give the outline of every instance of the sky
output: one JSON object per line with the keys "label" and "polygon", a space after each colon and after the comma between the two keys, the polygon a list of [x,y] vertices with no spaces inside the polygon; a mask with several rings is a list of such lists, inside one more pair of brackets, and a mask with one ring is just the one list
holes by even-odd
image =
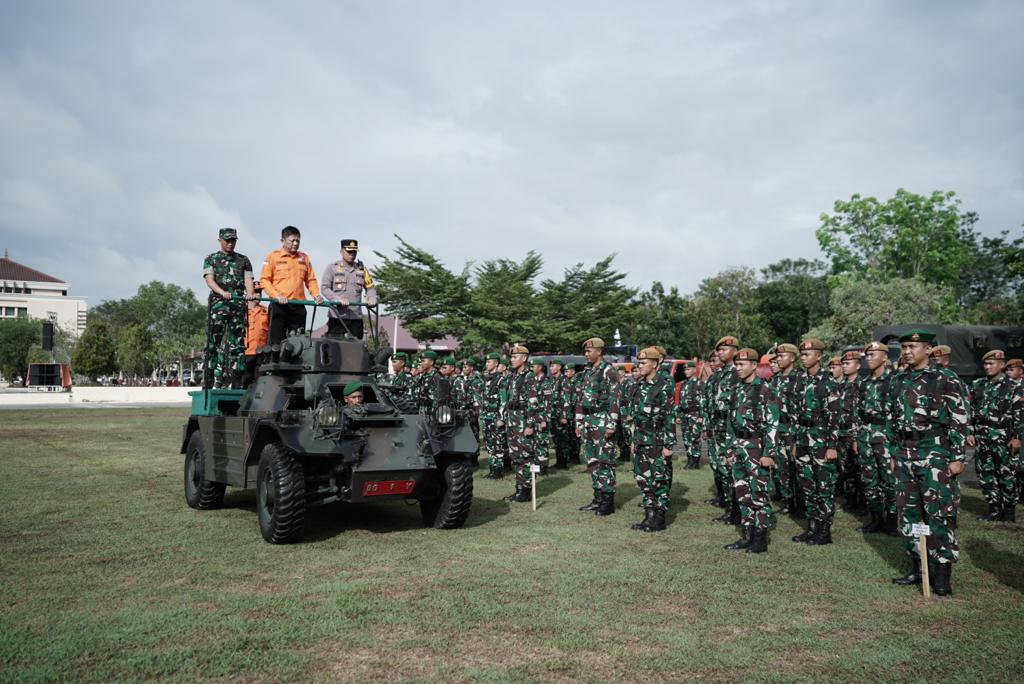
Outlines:
{"label": "sky", "polygon": [[384,1],[354,2],[150,2],[7,0],[0,5],[0,241],[14,260],[71,282],[71,294],[87,296],[90,303],[132,296],[140,284],[156,279],[187,286],[205,300],[202,264],[223,225],[239,229],[238,249],[258,268],[286,225],[298,226],[318,275],[337,256],[339,239],[357,238],[370,271],[402,238],[441,257],[455,271],[471,261],[521,257],[531,248],[545,256],[544,277],[558,278],[575,263],[591,264],[613,252],[630,285],[646,290],[654,279],[692,293],[703,279],[731,266],[763,267],[785,257],[821,257],[813,231],[836,201],[857,193],[886,199],[901,187],[918,193],[953,190],[980,218],[980,233],[1020,232],[1024,216],[1024,79],[1023,3],[910,0],[899,2],[602,2]]}

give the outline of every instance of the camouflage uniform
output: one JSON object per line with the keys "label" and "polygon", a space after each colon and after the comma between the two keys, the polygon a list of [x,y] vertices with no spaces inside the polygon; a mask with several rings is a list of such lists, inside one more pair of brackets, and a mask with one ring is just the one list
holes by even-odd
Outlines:
{"label": "camouflage uniform", "polygon": [[437,400],[438,394],[438,387],[442,382],[446,383],[450,382],[435,368],[431,368],[429,371],[423,372],[416,376],[410,389],[410,395],[414,400],[419,411],[433,412],[439,405]]}
{"label": "camouflage uniform", "polygon": [[452,382],[452,389],[455,406],[465,417],[469,423],[478,445],[477,452],[479,456],[480,434],[480,412],[483,381],[481,374],[474,369],[470,375],[460,373]]}
{"label": "camouflage uniform", "polygon": [[674,387],[672,381],[661,375],[657,375],[649,381],[643,379],[634,383],[635,393],[629,405],[631,438],[633,453],[633,472],[638,486],[643,494],[643,508],[664,511],[668,509],[672,475],[672,460],[662,456],[662,448],[673,449],[676,441],[673,421],[674,399]]}
{"label": "camouflage uniform", "polygon": [[567,424],[563,426],[565,430],[567,450],[567,462],[580,464],[580,452],[581,446],[580,439],[576,434],[576,426],[575,415],[580,383],[582,379],[582,372],[576,372],[572,378],[566,377],[563,385],[561,397],[561,413],[567,420]]}
{"label": "camouflage uniform", "polygon": [[799,487],[796,483],[794,452],[797,432],[799,427],[799,416],[796,409],[799,399],[799,390],[802,384],[803,371],[793,367],[789,373],[780,373],[772,377],[771,385],[778,400],[780,414],[777,434],[779,445],[779,457],[776,461],[776,467],[772,473],[773,484],[778,498],[787,502],[782,512],[785,513],[787,508],[796,508],[796,497]]}
{"label": "camouflage uniform", "polygon": [[[556,377],[551,378],[551,399],[549,409],[550,420],[549,429],[554,445],[556,456],[556,467],[566,469],[573,446],[569,434],[573,432],[572,411],[566,412],[565,396],[569,389],[569,380],[561,374]],[[567,423],[563,425],[560,420],[566,419]]]}
{"label": "camouflage uniform", "polygon": [[859,430],[859,411],[860,383],[858,379],[851,380],[846,378],[835,383],[833,400],[836,410],[832,413],[836,429],[838,459],[837,460],[838,476],[837,489],[845,493],[847,507],[856,505],[857,493],[860,489],[860,479],[857,453],[854,448]]}
{"label": "camouflage uniform", "polygon": [[834,511],[834,495],[838,472],[836,461],[828,461],[825,450],[837,447],[836,429],[829,412],[830,397],[835,397],[835,381],[827,370],[820,369],[813,376],[806,373],[802,374],[795,410],[799,425],[796,437],[796,462],[797,480],[803,494],[811,523],[805,536],[799,534],[794,540],[810,542],[820,536],[823,543],[828,543]]}
{"label": "camouflage uniform", "polygon": [[986,377],[977,379],[973,384],[970,396],[972,432],[976,441],[975,462],[981,488],[992,512],[983,519],[1002,519],[1006,516],[1015,518],[1015,508],[1018,498],[1017,472],[1020,466],[1020,452],[1011,450],[1009,442],[1021,437],[1022,407],[1024,403],[1024,390],[1004,373],[993,379]]}
{"label": "camouflage uniform", "polygon": [[732,460],[731,470],[743,525],[755,531],[767,529],[772,511],[769,490],[770,470],[760,465],[760,459],[767,456],[779,463],[780,459],[777,435],[779,420],[779,400],[767,382],[754,375],[750,382],[737,382],[730,396],[730,406],[725,425],[726,436],[721,449],[727,460]]}
{"label": "camouflage uniform", "polygon": [[253,278],[253,270],[249,259],[241,253],[218,251],[206,257],[203,264],[204,276],[211,275],[219,287],[231,294],[231,299],[225,299],[211,290],[208,299],[208,313],[206,325],[206,342],[204,352],[206,375],[212,374],[213,387],[223,387],[227,375],[229,385],[245,368],[245,337],[247,326],[247,303],[245,299],[245,277]]}
{"label": "camouflage uniform", "polygon": [[611,437],[606,436],[606,430],[614,430],[618,420],[617,392],[618,372],[608,363],[601,359],[597,364],[586,368],[579,383],[575,410],[576,426],[580,431],[582,453],[592,477],[592,486],[595,491],[613,495],[616,489],[615,469],[615,444]]}
{"label": "camouflage uniform", "polygon": [[857,437],[858,441],[858,458],[862,490],[872,517],[887,515],[890,521],[895,521],[896,511],[894,474],[891,468],[891,448],[892,437],[887,426],[887,412],[895,374],[886,367],[879,378],[869,376],[860,382],[858,406],[859,424]]}
{"label": "camouflage uniform", "polygon": [[[533,475],[529,465],[538,464],[538,432],[542,416],[540,412],[543,408],[540,398],[537,393],[538,386],[531,380],[532,374],[524,367],[518,372],[514,372],[510,377],[504,415],[508,437],[508,449],[516,475],[516,483],[517,491],[531,488]],[[527,428],[531,428],[533,432],[529,435],[524,434]]]}
{"label": "camouflage uniform", "polygon": [[632,417],[630,409],[632,403],[635,399],[637,391],[637,383],[630,373],[622,373],[618,385],[618,393],[619,419],[614,437],[619,450],[619,459],[624,462],[629,461],[631,454],[632,434],[633,430]]}
{"label": "camouflage uniform", "polygon": [[709,379],[709,402],[707,414],[710,418],[704,423],[710,426],[708,449],[709,461],[714,471],[716,479],[721,485],[727,519],[735,506],[734,489],[731,468],[725,461],[724,445],[727,438],[727,423],[732,400],[732,390],[739,382],[734,365],[730,364],[715,371]]}
{"label": "camouflage uniform", "polygon": [[544,422],[544,429],[537,428],[535,444],[535,459],[542,469],[542,474],[546,474],[549,462],[549,453],[552,442],[551,421],[553,384],[552,379],[545,375],[537,376],[531,373],[528,382],[529,390],[528,394],[532,409],[538,420],[538,425]]}
{"label": "camouflage uniform", "polygon": [[896,477],[896,503],[900,518],[900,531],[904,538],[907,554],[919,564],[916,540],[912,532],[912,524],[926,522],[930,528],[927,544],[929,558],[941,564],[955,563],[960,555],[955,534],[956,504],[947,469],[952,461],[965,461],[964,449],[967,430],[967,412],[966,399],[956,384],[931,366],[918,370],[910,369],[894,376],[889,406],[889,425],[894,441],[893,467]]}
{"label": "camouflage uniform", "polygon": [[403,393],[408,393],[413,385],[415,378],[407,371],[404,369],[389,378],[388,383],[390,385],[397,390]]}
{"label": "camouflage uniform", "polygon": [[503,407],[507,400],[507,393],[508,383],[505,375],[496,370],[483,376],[481,396],[481,411],[480,415],[485,447],[488,452],[488,462],[491,478],[501,477],[503,473],[503,460],[507,450],[507,433],[504,426],[499,427],[498,423],[502,418]]}
{"label": "camouflage uniform", "polygon": [[680,435],[682,448],[688,460],[687,467],[692,468],[699,467],[701,452],[701,433],[703,422],[703,387],[697,377],[693,377],[683,382],[680,388],[679,401],[675,409],[675,414],[680,423]]}

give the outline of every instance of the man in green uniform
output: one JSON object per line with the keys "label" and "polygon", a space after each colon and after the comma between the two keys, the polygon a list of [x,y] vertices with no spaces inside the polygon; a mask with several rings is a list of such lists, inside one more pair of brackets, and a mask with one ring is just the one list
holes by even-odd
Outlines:
{"label": "man in green uniform", "polygon": [[770,471],[776,464],[778,452],[777,429],[779,418],[779,403],[774,391],[756,373],[759,357],[754,349],[746,348],[738,351],[735,357],[737,383],[730,395],[730,405],[725,424],[724,457],[732,472],[736,499],[741,510],[742,538],[724,548],[731,550],[745,550],[751,553],[767,552],[769,519],[772,513],[769,493]]}
{"label": "man in green uniform", "polygon": [[580,441],[576,433],[575,424],[575,408],[577,399],[579,382],[582,377],[577,364],[571,362],[565,364],[563,389],[561,397],[561,415],[559,422],[564,430],[567,451],[566,458],[567,463],[574,464],[580,464]]}
{"label": "man in green uniform", "polygon": [[976,447],[975,462],[980,484],[989,508],[988,514],[977,517],[979,520],[1015,522],[1015,509],[1018,498],[1018,485],[1017,476],[1020,460],[1022,407],[1024,407],[1024,389],[1005,374],[1005,352],[1001,350],[990,350],[982,357],[986,377],[977,379],[973,384],[970,394],[972,431],[967,439],[969,444]]}
{"label": "man in green uniform", "polygon": [[492,352],[486,356],[481,393],[481,424],[485,447],[488,452],[489,473],[483,477],[487,479],[501,479],[504,475],[504,466],[503,462],[507,449],[506,431],[501,420],[502,409],[507,399],[506,377],[498,371],[500,355]]}
{"label": "man in green uniform", "polygon": [[803,372],[795,366],[799,351],[795,344],[787,343],[777,345],[775,361],[779,371],[771,380],[773,390],[779,401],[780,416],[778,430],[779,452],[777,466],[773,471],[773,482],[777,499],[783,502],[781,512],[800,515],[802,498],[796,477],[795,466],[795,446],[796,436],[799,426],[799,415],[797,409]]}
{"label": "man in green uniform", "polygon": [[407,352],[398,351],[393,354],[392,361],[393,375],[388,380],[388,384],[394,388],[404,393],[407,393],[412,384],[413,378],[406,368],[409,358]]}
{"label": "man in green uniform", "polygon": [[538,404],[535,396],[531,403],[531,374],[528,369],[527,362],[529,351],[524,345],[514,345],[510,352],[511,372],[506,402],[503,412],[503,420],[507,428],[508,442],[508,450],[516,476],[516,488],[514,493],[504,498],[507,502],[530,502],[533,477],[530,466],[536,464],[537,432],[540,428],[541,418],[537,410]]}
{"label": "man in green uniform", "polygon": [[247,323],[247,301],[255,298],[253,282],[253,271],[249,258],[235,251],[237,232],[232,228],[221,228],[218,235],[220,250],[207,256],[203,265],[204,280],[209,288],[203,382],[204,389],[239,385],[245,366],[245,339]]}
{"label": "man in green uniform", "polygon": [[415,401],[418,410],[432,412],[438,407],[439,388],[441,383],[446,381],[434,366],[440,357],[436,351],[427,349],[420,354],[419,371],[411,388],[410,395]]}
{"label": "man in green uniform", "polygon": [[858,377],[864,348],[857,346],[851,346],[843,349],[840,359],[841,378],[836,385],[836,407],[835,414],[838,458],[837,462],[839,473],[837,484],[837,492],[843,492],[847,509],[856,510],[860,504],[860,478],[857,451],[857,437],[859,430],[859,414],[860,382]]}
{"label": "man in green uniform", "polygon": [[588,365],[580,384],[575,412],[577,436],[581,439],[582,452],[592,479],[593,500],[579,509],[586,511],[594,511],[597,516],[606,516],[614,513],[614,496],[616,489],[615,468],[615,444],[613,440],[618,419],[617,388],[619,377],[614,367],[603,359],[604,341],[599,338],[590,338],[583,343],[584,352]]}
{"label": "man in green uniform", "polygon": [[618,384],[618,391],[619,421],[616,429],[615,440],[619,450],[619,460],[623,462],[629,462],[632,458],[631,442],[632,432],[630,405],[634,399],[639,375],[639,365],[635,363],[629,372],[620,373],[620,380]]}
{"label": "man in green uniform", "polygon": [[870,516],[870,521],[856,530],[863,533],[885,532],[891,536],[898,536],[895,494],[895,482],[890,463],[892,455],[891,449],[892,437],[887,428],[888,409],[894,375],[888,366],[888,346],[882,342],[872,341],[866,347],[864,352],[870,374],[859,385],[858,461],[860,470],[861,486]]}
{"label": "man in green uniform", "polygon": [[554,445],[556,457],[555,467],[561,469],[568,468],[569,455],[571,448],[571,443],[569,439],[570,423],[568,419],[572,415],[566,413],[564,399],[568,390],[566,377],[563,373],[563,362],[561,358],[555,357],[549,362],[549,368],[551,385],[550,418],[550,425],[549,429]]}
{"label": "man in green uniform", "polygon": [[912,567],[910,573],[892,580],[895,584],[910,585],[921,582],[921,563],[913,530],[913,524],[926,523],[929,527],[926,544],[935,594],[942,596],[952,594],[950,582],[952,564],[958,560],[959,550],[955,533],[957,506],[950,480],[964,470],[967,424],[966,398],[961,394],[958,386],[929,364],[929,353],[934,342],[934,333],[914,329],[899,338],[906,370],[894,379],[889,409],[889,424],[895,444],[894,457],[897,507],[900,515],[900,529]]}
{"label": "man in green uniform", "polygon": [[547,376],[545,366],[541,358],[535,357],[530,360],[531,375],[529,379],[529,388],[528,395],[532,410],[539,420],[535,443],[535,459],[541,469],[540,474],[547,475],[549,466],[549,458],[551,443],[551,402],[553,382]]}
{"label": "man in green uniform", "polygon": [[474,357],[467,357],[462,363],[461,375],[456,379],[454,392],[457,399],[457,407],[466,417],[469,422],[475,438],[478,444],[477,455],[479,457],[479,447],[481,443],[480,419],[483,383],[483,379],[477,368],[480,362]]}
{"label": "man in green uniform", "polygon": [[685,380],[679,388],[679,399],[675,409],[675,422],[680,426],[680,439],[683,451],[687,460],[685,469],[699,469],[701,453],[701,432],[703,425],[703,393],[695,361],[685,361]]}
{"label": "man in green uniform", "polygon": [[711,432],[709,446],[709,461],[713,467],[716,478],[716,489],[720,484],[724,513],[714,520],[735,526],[740,523],[740,510],[734,496],[734,489],[731,469],[725,461],[723,447],[726,437],[726,424],[732,400],[731,393],[738,381],[733,363],[733,359],[739,348],[739,340],[733,336],[725,336],[717,342],[715,351],[723,367],[714,372],[709,380],[711,398],[709,407]]}
{"label": "man in green uniform", "polygon": [[675,445],[675,434],[673,418],[674,408],[674,385],[669,377],[659,371],[663,353],[658,347],[650,347],[639,352],[637,364],[639,371],[634,394],[629,404],[633,471],[637,484],[643,495],[642,505],[645,511],[644,520],[633,525],[632,529],[647,532],[663,531],[666,527],[665,518],[668,509],[672,479],[672,451]]}

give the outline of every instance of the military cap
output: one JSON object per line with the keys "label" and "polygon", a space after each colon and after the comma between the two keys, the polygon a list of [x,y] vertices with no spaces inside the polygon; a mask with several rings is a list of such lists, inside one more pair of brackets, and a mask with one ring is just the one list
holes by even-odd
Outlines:
{"label": "military cap", "polygon": [[858,360],[862,357],[862,352],[861,348],[857,347],[846,347],[843,351],[841,356],[842,360]]}
{"label": "military cap", "polygon": [[658,350],[660,353],[662,358],[665,358],[668,354],[667,355],[667,351],[664,346],[659,345],[655,345],[654,348]]}
{"label": "military cap", "polygon": [[600,338],[593,337],[588,339],[583,342],[583,349],[594,348],[598,348],[603,349],[605,345],[604,341]]}
{"label": "military cap", "polygon": [[684,366],[687,368],[695,368],[696,366],[696,362],[691,360],[689,360],[684,362]]}
{"label": "military cap", "polygon": [[715,348],[716,350],[721,347],[725,346],[729,346],[738,348],[739,344],[738,339],[734,336],[728,335],[723,337],[716,343]]}
{"label": "military cap", "polygon": [[529,359],[529,364],[532,365],[544,365],[543,359],[539,357],[534,357]]}
{"label": "military cap", "polygon": [[235,228],[226,227],[219,229],[219,238],[228,241],[237,239],[237,232]]}
{"label": "military cap", "polygon": [[936,337],[935,333],[919,329],[906,332],[905,334],[899,337],[899,343],[912,342],[923,342],[929,344],[934,343]]}
{"label": "military cap", "polygon": [[824,343],[820,340],[816,338],[808,338],[803,341],[799,347],[801,351],[808,350],[813,350],[824,351],[825,347]]}
{"label": "military cap", "polygon": [[564,369],[567,370],[576,370],[579,368],[579,364],[572,362],[570,362],[565,364]]}
{"label": "military cap", "polygon": [[651,346],[640,351],[637,358],[642,359],[660,360],[664,357],[659,347]]}
{"label": "military cap", "polygon": [[880,341],[870,341],[865,347],[865,352],[876,351],[880,351],[888,353],[888,346],[884,343]]}
{"label": "military cap", "polygon": [[790,353],[794,355],[798,355],[799,351],[796,345],[789,343],[783,343],[776,346],[775,350],[777,354],[786,353]]}
{"label": "military cap", "polygon": [[995,359],[996,360],[1005,360],[1005,352],[999,349],[995,349],[987,352],[983,355],[983,360]]}
{"label": "military cap", "polygon": [[446,356],[441,359],[440,364],[445,365],[456,366],[456,359],[451,356]]}
{"label": "military cap", "polygon": [[947,356],[951,355],[951,348],[946,345],[936,345],[930,353],[931,356],[936,357]]}
{"label": "military cap", "polygon": [[348,396],[357,391],[361,391],[363,386],[362,382],[357,380],[353,380],[344,385],[343,390],[343,395],[347,397]]}
{"label": "military cap", "polygon": [[496,352],[492,352],[487,354],[485,358],[489,360],[493,359],[494,360],[499,360],[501,359],[501,355]]}
{"label": "military cap", "polygon": [[755,363],[759,363],[760,357],[757,351],[751,348],[744,348],[739,350],[734,358],[734,361],[744,360],[745,361],[749,361]]}
{"label": "military cap", "polygon": [[502,356],[499,360],[499,364],[502,365],[508,366],[510,363],[510,359],[506,356]]}
{"label": "military cap", "polygon": [[841,363],[841,357],[839,356],[832,356],[829,360],[828,365],[831,366],[836,365],[840,365]]}
{"label": "military cap", "polygon": [[770,351],[765,354],[765,359],[769,362],[775,359],[776,359],[777,355],[775,351]]}
{"label": "military cap", "polygon": [[341,249],[351,252],[358,252],[358,241],[354,239],[345,239],[340,242]]}
{"label": "military cap", "polygon": [[509,355],[521,354],[528,355],[529,353],[529,349],[523,345],[518,345],[513,345],[509,351]]}
{"label": "military cap", "polygon": [[552,365],[556,364],[561,366],[565,365],[562,359],[558,357],[555,357],[550,360],[550,364],[548,365]]}
{"label": "military cap", "polygon": [[420,353],[421,358],[424,358],[436,360],[439,358],[439,354],[436,351],[428,349]]}
{"label": "military cap", "polygon": [[402,351],[398,351],[393,354],[392,358],[393,360],[408,361],[408,354]]}
{"label": "military cap", "polygon": [[477,368],[480,364],[480,359],[473,357],[468,357],[463,361],[463,365],[468,365],[473,368]]}
{"label": "military cap", "polygon": [[1008,360],[1005,364],[1007,368],[1016,367],[1022,367],[1022,360],[1017,358],[1013,358]]}

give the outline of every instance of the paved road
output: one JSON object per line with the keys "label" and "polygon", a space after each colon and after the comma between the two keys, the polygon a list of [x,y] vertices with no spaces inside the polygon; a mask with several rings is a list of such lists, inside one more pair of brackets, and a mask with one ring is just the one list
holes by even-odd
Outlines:
{"label": "paved road", "polygon": [[187,412],[191,410],[191,404],[182,402],[172,403],[157,403],[151,402],[129,403],[99,402],[83,402],[81,403],[41,404],[22,404],[0,405],[0,411],[9,410],[37,410],[41,411],[75,409],[135,409],[158,408],[177,408]]}

